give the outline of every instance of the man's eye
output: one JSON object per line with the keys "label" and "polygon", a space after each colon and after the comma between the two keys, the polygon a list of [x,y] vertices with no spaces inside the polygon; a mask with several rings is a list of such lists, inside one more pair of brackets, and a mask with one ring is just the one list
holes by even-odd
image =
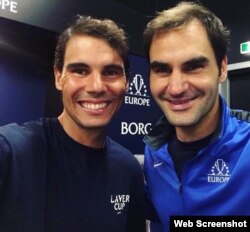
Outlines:
{"label": "man's eye", "polygon": [[83,68],[75,68],[69,71],[71,72],[71,73],[75,75],[82,76],[87,75],[88,74],[88,70]]}
{"label": "man's eye", "polygon": [[118,76],[122,76],[123,74],[123,72],[119,70],[111,69],[106,69],[108,70],[104,70],[103,73],[104,76],[109,76],[113,77]]}
{"label": "man's eye", "polygon": [[170,68],[169,68],[165,66],[158,66],[156,67],[152,67],[151,71],[157,74],[169,74],[171,72]]}
{"label": "man's eye", "polygon": [[188,66],[184,67],[184,71],[189,72],[197,71],[205,67],[204,66],[203,64],[193,64],[191,65],[186,65]]}

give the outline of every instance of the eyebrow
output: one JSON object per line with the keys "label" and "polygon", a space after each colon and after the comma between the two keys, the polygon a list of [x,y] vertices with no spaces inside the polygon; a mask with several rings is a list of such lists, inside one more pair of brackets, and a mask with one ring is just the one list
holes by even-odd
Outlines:
{"label": "eyebrow", "polygon": [[209,59],[207,57],[201,56],[197,56],[199,57],[195,57],[185,62],[184,62],[182,66],[186,66],[201,65],[205,65],[209,63]]}
{"label": "eyebrow", "polygon": [[[68,70],[70,70],[81,67],[82,68],[89,68],[89,65],[88,65],[84,63],[71,63],[67,65],[66,68]],[[116,64],[109,64],[111,65],[106,65],[105,64],[104,69],[113,69],[118,71],[123,72],[124,69],[123,66]]]}
{"label": "eyebrow", "polygon": [[83,63],[71,63],[67,65],[66,68],[68,70],[72,70],[76,68],[85,68],[83,67],[88,68],[89,66],[87,64]]}
{"label": "eyebrow", "polygon": [[109,64],[111,65],[106,65],[105,64],[104,69],[112,69],[116,70],[120,72],[123,72],[124,70],[123,66],[116,64]]}
{"label": "eyebrow", "polygon": [[153,69],[157,67],[157,68],[162,67],[169,67],[170,65],[168,63],[156,61],[152,61],[154,62],[150,63],[150,69]]}
{"label": "eyebrow", "polygon": [[[181,65],[184,66],[188,66],[201,65],[205,65],[209,63],[209,59],[207,57],[203,56],[198,56],[186,61]],[[168,63],[167,62],[153,61],[154,62],[150,63],[150,69],[152,69],[162,67],[168,67],[172,66]]]}

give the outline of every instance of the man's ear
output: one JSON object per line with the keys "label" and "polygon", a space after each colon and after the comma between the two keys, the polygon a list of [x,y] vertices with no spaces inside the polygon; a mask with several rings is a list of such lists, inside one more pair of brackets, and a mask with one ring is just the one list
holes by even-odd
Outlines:
{"label": "man's ear", "polygon": [[220,83],[223,83],[227,78],[227,68],[228,60],[226,54],[225,57],[223,59],[221,63],[220,78]]}
{"label": "man's ear", "polygon": [[56,88],[61,91],[62,89],[62,74],[55,65],[54,67],[54,71],[55,83]]}

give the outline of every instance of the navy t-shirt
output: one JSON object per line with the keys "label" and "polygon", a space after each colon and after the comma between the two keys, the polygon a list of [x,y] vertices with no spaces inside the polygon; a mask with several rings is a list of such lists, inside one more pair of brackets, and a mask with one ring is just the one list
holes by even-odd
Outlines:
{"label": "navy t-shirt", "polygon": [[0,129],[0,171],[2,166],[4,168],[0,172],[0,232],[30,231],[63,232],[112,232],[136,232],[145,231],[145,224],[143,210],[144,199],[142,170],[139,164],[130,152],[107,137],[106,142],[106,147],[102,149],[95,149],[79,144],[67,135],[57,119],[45,119],[20,126],[16,125],[10,125]]}

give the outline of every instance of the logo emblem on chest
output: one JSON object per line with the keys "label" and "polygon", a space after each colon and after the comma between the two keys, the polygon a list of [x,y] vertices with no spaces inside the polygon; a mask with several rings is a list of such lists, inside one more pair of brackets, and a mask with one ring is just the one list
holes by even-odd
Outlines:
{"label": "logo emblem on chest", "polygon": [[110,202],[113,206],[114,210],[118,213],[116,214],[121,214],[124,209],[126,205],[126,204],[130,202],[130,195],[126,194],[121,194],[119,195],[111,195],[111,199]]}
{"label": "logo emblem on chest", "polygon": [[217,159],[211,169],[211,171],[208,175],[208,182],[211,183],[224,183],[229,181],[230,177],[230,173],[229,168],[226,163],[223,159]]}

